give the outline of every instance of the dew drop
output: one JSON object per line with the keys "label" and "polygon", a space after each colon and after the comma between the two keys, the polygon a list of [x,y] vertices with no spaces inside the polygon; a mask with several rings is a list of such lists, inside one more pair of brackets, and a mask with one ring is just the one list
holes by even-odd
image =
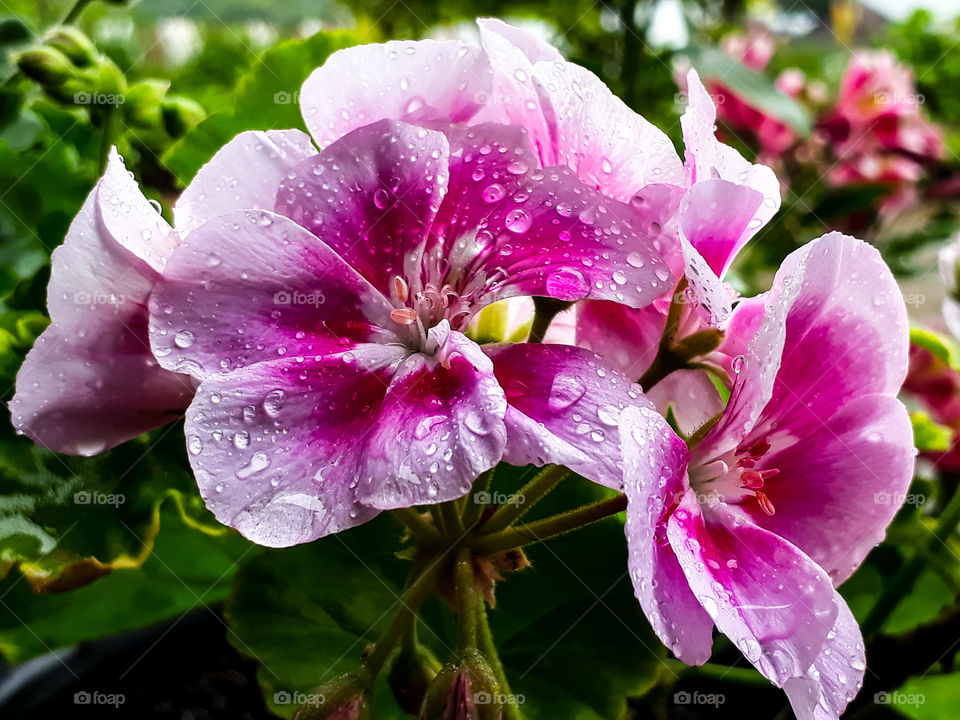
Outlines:
{"label": "dew drop", "polygon": [[508,213],[505,219],[506,228],[513,233],[520,234],[524,233],[529,230],[532,224],[532,220],[529,214],[521,208],[515,208]]}
{"label": "dew drop", "polygon": [[268,416],[275,417],[279,414],[283,406],[285,398],[284,390],[276,389],[271,391],[264,397],[263,406],[265,412]]}
{"label": "dew drop", "polygon": [[554,412],[560,412],[572,406],[581,399],[586,392],[586,384],[576,376],[561,374],[556,376],[553,382],[547,402],[548,408]]}
{"label": "dew drop", "polygon": [[188,348],[193,345],[195,341],[195,337],[192,332],[185,330],[181,330],[176,333],[174,337],[174,344],[178,347],[183,349]]}
{"label": "dew drop", "polygon": [[236,476],[241,479],[244,479],[262,471],[270,465],[270,460],[266,453],[262,452],[256,452],[251,457],[250,461],[245,465],[236,471]]}

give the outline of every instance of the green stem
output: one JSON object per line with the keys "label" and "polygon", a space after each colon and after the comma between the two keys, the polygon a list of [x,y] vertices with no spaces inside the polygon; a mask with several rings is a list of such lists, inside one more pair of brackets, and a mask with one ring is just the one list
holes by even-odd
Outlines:
{"label": "green stem", "polygon": [[650,390],[654,386],[670,374],[685,367],[685,363],[678,358],[672,351],[661,347],[650,366],[637,381],[637,382],[645,392]]}
{"label": "green stem", "polygon": [[433,504],[428,506],[428,510],[433,520],[434,524],[442,535],[446,535],[446,529],[443,520],[443,515],[438,505]]}
{"label": "green stem", "polygon": [[487,521],[483,527],[484,535],[493,534],[506,528],[524,515],[538,502],[558,485],[562,480],[570,475],[570,471],[562,466],[555,465],[545,468],[513,495],[514,501],[523,498],[519,501],[501,505]]}
{"label": "green stem", "polygon": [[869,636],[879,631],[900,603],[912,590],[926,566],[926,555],[937,551],[955,531],[960,521],[960,490],[956,490],[940,516],[932,536],[927,542],[926,552],[917,552],[908,561],[903,564],[886,586],[880,597],[861,626],[864,635]]}
{"label": "green stem", "polygon": [[487,495],[492,484],[494,475],[495,468],[491,468],[476,481],[472,489],[471,494],[467,496],[467,501],[463,515],[463,522],[466,530],[470,530],[478,523],[483,511],[485,504],[477,501],[477,495],[482,493]]}
{"label": "green stem", "polygon": [[689,666],[680,661],[668,659],[663,661],[668,668],[677,675],[701,677],[713,680],[728,682],[752,686],[768,687],[769,683],[753,669],[727,666],[714,663],[709,663],[699,666]]}
{"label": "green stem", "polygon": [[[488,618],[486,604],[482,596],[479,596],[478,619],[478,632],[480,649],[484,654],[491,665],[501,693],[508,696],[512,695],[508,682],[503,664],[501,660],[493,637]],[[503,714],[503,720],[522,720],[522,716],[516,703],[507,703],[502,706]]]}
{"label": "green stem", "polygon": [[663,333],[659,342],[657,354],[647,371],[636,381],[646,392],[669,374],[684,367],[686,362],[673,352],[673,347],[684,307],[684,293],[688,284],[685,276],[679,282],[676,288],[669,308]]}
{"label": "green stem", "polygon": [[463,523],[456,501],[454,500],[445,502],[440,504],[440,510],[443,521],[446,534],[454,540],[458,539],[463,535],[465,531]]}
{"label": "green stem", "polygon": [[87,6],[91,4],[92,0],[77,0],[65,16],[61,22],[62,25],[67,25],[73,23],[80,15]]}
{"label": "green stem", "polygon": [[533,300],[535,309],[535,313],[528,340],[531,343],[541,343],[543,340],[552,322],[557,314],[570,307],[572,303],[545,297],[534,297]]}
{"label": "green stem", "polygon": [[407,633],[421,605],[434,590],[437,578],[444,566],[444,556],[440,555],[428,561],[424,570],[410,583],[401,596],[400,600],[402,607],[382,636],[377,640],[371,653],[363,662],[372,679],[379,673],[395,646]]}
{"label": "green stem", "polygon": [[556,515],[526,524],[516,525],[494,534],[480,536],[472,543],[476,554],[486,555],[504,551],[549,539],[582,527],[623,511],[627,504],[626,496],[622,494]]}
{"label": "green stem", "polygon": [[391,514],[401,523],[408,528],[420,543],[432,546],[442,545],[443,537],[436,527],[425,519],[421,513],[412,508],[399,508],[391,511]]}
{"label": "green stem", "polygon": [[99,166],[101,175],[105,171],[113,141],[113,128],[115,120],[116,108],[108,105],[103,117],[103,123],[101,141],[99,153]]}
{"label": "green stem", "polygon": [[462,547],[458,552],[456,562],[454,578],[460,618],[460,630],[459,649],[461,653],[468,649],[476,649],[478,644],[477,625],[477,604],[478,596],[473,567],[473,556],[469,547]]}

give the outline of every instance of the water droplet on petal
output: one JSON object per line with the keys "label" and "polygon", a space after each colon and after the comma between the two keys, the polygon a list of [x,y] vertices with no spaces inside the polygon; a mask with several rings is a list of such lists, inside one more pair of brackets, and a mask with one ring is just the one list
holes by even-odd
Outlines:
{"label": "water droplet on petal", "polygon": [[504,198],[506,194],[506,191],[503,186],[497,183],[493,183],[485,188],[482,193],[482,199],[487,203],[493,203],[498,202]]}
{"label": "water droplet on petal", "polygon": [[521,234],[529,230],[532,224],[532,220],[529,214],[521,208],[515,208],[508,213],[505,219],[505,225],[508,230],[517,234]]}
{"label": "water droplet on petal", "polygon": [[580,400],[586,392],[586,384],[576,376],[560,374],[555,377],[547,402],[548,408],[554,412],[560,412],[570,407]]}
{"label": "water droplet on petal", "polygon": [[241,479],[244,479],[262,471],[270,465],[270,460],[266,453],[262,452],[256,452],[251,457],[250,461],[245,465],[236,471],[236,476]]}
{"label": "water droplet on petal", "polygon": [[195,341],[195,337],[192,332],[185,330],[181,330],[176,333],[174,337],[174,343],[177,347],[185,349],[193,345]]}
{"label": "water droplet on petal", "polygon": [[571,301],[585,298],[589,293],[589,284],[582,272],[572,268],[562,268],[549,275],[546,281],[546,293],[552,297]]}
{"label": "water droplet on petal", "polygon": [[263,406],[265,412],[268,416],[275,417],[279,414],[283,406],[285,398],[285,394],[283,390],[277,389],[271,391],[264,397]]}

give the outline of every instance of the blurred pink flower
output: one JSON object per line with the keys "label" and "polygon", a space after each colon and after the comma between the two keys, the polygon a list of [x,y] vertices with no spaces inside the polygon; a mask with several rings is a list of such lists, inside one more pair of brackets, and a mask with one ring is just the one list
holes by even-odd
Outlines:
{"label": "blurred pink flower", "polygon": [[891,186],[894,198],[886,203],[889,210],[900,207],[910,200],[912,187],[924,174],[922,163],[924,159],[941,159],[946,150],[939,130],[925,119],[921,111],[923,97],[917,92],[911,70],[898,62],[890,52],[883,50],[853,52],[842,78],[836,103],[819,125],[829,139],[837,161],[829,176],[831,182],[838,186],[866,183],[879,183]]}
{"label": "blurred pink flower", "polygon": [[775,51],[775,42],[772,32],[764,26],[758,23],[750,23],[746,34],[737,32],[727,34],[723,39],[721,46],[725,54],[738,60],[749,69],[756,71],[763,71],[769,63]]}
{"label": "blurred pink flower", "polygon": [[[152,347],[164,368],[193,375],[201,384],[185,418],[190,457],[203,497],[217,517],[259,543],[276,547],[302,542],[361,523],[384,509],[445,501],[465,494],[478,475],[503,460],[517,465],[559,463],[611,488],[621,485],[617,416],[625,406],[647,404],[630,383],[588,351],[564,346],[518,344],[480,347],[463,334],[475,313],[497,300],[526,294],[570,301],[596,297],[643,307],[665,291],[670,274],[630,207],[583,186],[567,168],[539,169],[521,129],[490,124],[438,131],[387,119],[360,128],[275,174],[251,172],[260,157],[257,147],[237,140],[220,151],[180,199],[185,225],[195,226],[172,254],[150,302]],[[238,180],[228,189],[224,176]],[[287,143],[300,137],[288,130]]]}
{"label": "blurred pink flower", "polygon": [[948,428],[952,433],[950,448],[946,451],[930,451],[922,454],[925,458],[947,472],[960,472],[960,372],[953,368],[947,360],[923,346],[911,343],[909,370],[903,386],[903,391],[919,400],[921,406],[928,411],[936,422]]}
{"label": "blurred pink flower", "polygon": [[643,421],[639,409],[624,412],[622,429],[630,568],[636,594],[659,637],[685,662],[702,665],[710,655],[713,625],[732,639],[762,674],[787,692],[798,719],[837,719],[860,686],[865,668],[864,648],[857,624],[835,586],[847,579],[881,537],[896,511],[912,479],[914,449],[909,415],[896,397],[907,370],[908,323],[905,306],[893,276],[873,247],[833,232],[791,254],[779,270],[770,293],[738,304],[735,315],[746,314],[757,329],[737,375],[730,400],[714,427],[688,454],[683,446],[661,445],[660,476],[649,474],[649,430],[642,426],[632,433],[630,423]]}

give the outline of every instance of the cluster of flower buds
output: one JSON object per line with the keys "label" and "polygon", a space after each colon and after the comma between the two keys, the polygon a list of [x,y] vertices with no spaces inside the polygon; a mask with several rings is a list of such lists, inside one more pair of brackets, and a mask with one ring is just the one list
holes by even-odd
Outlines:
{"label": "cluster of flower buds", "polygon": [[19,53],[16,57],[17,66],[24,75],[37,83],[49,97],[63,104],[87,108],[94,123],[99,124],[106,115],[119,112],[128,126],[140,130],[158,130],[171,138],[179,138],[206,116],[201,106],[189,98],[168,93],[169,81],[150,78],[130,83],[123,71],[107,56],[99,52],[91,40],[81,31],[69,25],[61,25],[47,32],[40,43]]}
{"label": "cluster of flower buds", "polygon": [[371,680],[361,671],[344,674],[331,681],[320,686],[307,697],[311,699],[302,704],[293,720],[368,720],[370,717],[367,693]]}

